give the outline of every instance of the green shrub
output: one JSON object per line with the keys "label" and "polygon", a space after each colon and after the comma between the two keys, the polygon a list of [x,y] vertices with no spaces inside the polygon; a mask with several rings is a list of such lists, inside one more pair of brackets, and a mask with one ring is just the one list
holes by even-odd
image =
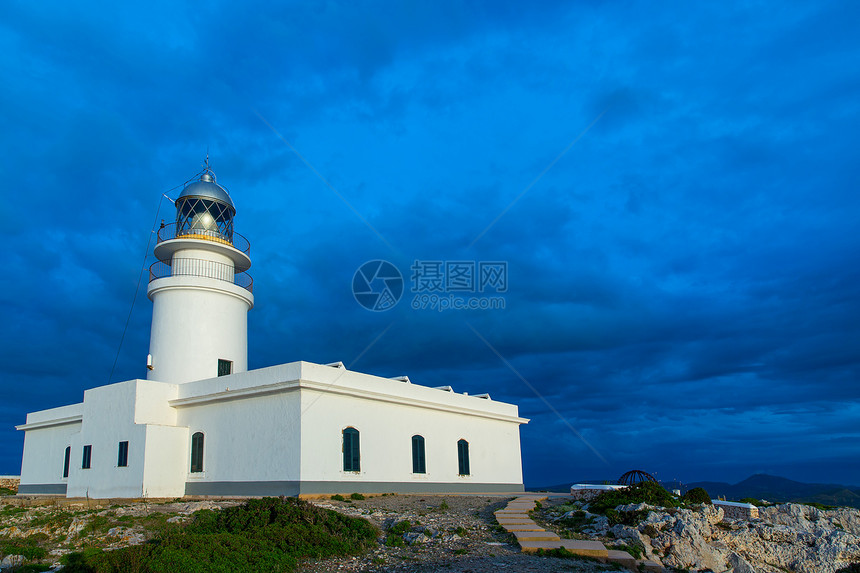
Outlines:
{"label": "green shrub", "polygon": [[860,562],[856,562],[848,565],[836,571],[836,573],[860,573]]}
{"label": "green shrub", "polygon": [[388,531],[389,534],[401,535],[406,532],[409,531],[412,526],[411,522],[407,520],[403,520],[396,523],[391,526]]}
{"label": "green shrub", "polygon": [[350,495],[350,499],[355,500],[364,500],[365,498],[365,496],[359,493],[353,493]]}
{"label": "green shrub", "polygon": [[106,552],[98,550],[69,554],[64,561],[67,573],[107,573],[130,571],[145,573],[175,573],[265,571],[295,571],[301,559],[353,554],[364,551],[375,543],[378,530],[366,520],[346,516],[333,511],[323,509],[293,498],[264,498],[218,511],[204,510],[195,513],[191,522],[186,525],[169,524],[149,543]]}
{"label": "green shrub", "polygon": [[707,504],[712,504],[710,496],[704,488],[697,487],[687,491],[682,497],[682,501],[688,504],[698,504],[702,503]]}
{"label": "green shrub", "polygon": [[678,506],[671,494],[656,482],[642,482],[624,489],[603,492],[594,499],[588,506],[589,512],[608,516],[607,511],[620,505],[645,503],[659,507],[674,507]]}
{"label": "green shrub", "polygon": [[331,499],[337,501],[345,501],[345,499],[343,495],[339,494],[336,494],[331,496]]}

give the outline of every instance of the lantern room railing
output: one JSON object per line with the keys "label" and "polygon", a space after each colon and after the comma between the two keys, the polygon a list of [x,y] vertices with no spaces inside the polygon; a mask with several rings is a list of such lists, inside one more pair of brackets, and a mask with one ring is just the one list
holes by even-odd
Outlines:
{"label": "lantern room railing", "polygon": [[250,256],[250,243],[245,237],[234,231],[232,235],[232,240],[216,230],[201,229],[197,228],[183,229],[177,236],[175,223],[170,223],[161,227],[158,231],[157,238],[158,243],[168,240],[179,238],[189,238],[208,241],[215,242],[231,246],[244,253]]}
{"label": "lantern room railing", "polygon": [[232,283],[253,293],[253,278],[246,272],[235,273],[233,265],[208,260],[187,258],[174,258],[171,264],[159,261],[152,264],[149,269],[149,283],[157,279],[175,276],[192,276],[210,278]]}

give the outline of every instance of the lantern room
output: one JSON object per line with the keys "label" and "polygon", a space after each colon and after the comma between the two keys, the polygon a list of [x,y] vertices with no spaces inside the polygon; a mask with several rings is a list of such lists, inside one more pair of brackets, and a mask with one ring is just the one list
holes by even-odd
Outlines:
{"label": "lantern room", "polygon": [[215,175],[207,166],[199,180],[185,187],[175,202],[176,206],[176,227],[175,234],[177,238],[190,235],[200,238],[218,241],[225,241],[232,244],[233,240],[233,218],[236,214],[236,210],[230,196],[224,188],[217,184]]}

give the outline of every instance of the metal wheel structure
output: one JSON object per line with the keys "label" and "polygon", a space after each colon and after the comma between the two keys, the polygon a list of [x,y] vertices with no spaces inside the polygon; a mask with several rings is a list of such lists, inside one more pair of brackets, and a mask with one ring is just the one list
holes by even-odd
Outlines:
{"label": "metal wheel structure", "polygon": [[639,470],[632,470],[623,474],[618,480],[617,485],[626,485],[630,486],[644,482],[658,482],[655,478],[646,472]]}

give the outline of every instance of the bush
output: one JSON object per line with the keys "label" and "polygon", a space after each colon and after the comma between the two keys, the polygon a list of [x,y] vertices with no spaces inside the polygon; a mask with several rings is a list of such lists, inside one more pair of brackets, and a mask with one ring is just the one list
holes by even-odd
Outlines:
{"label": "bush", "polygon": [[836,573],[860,573],[860,562],[856,562],[848,565],[836,571]]}
{"label": "bush", "polygon": [[365,496],[359,493],[353,493],[350,495],[350,499],[355,500],[364,500],[365,498]]}
{"label": "bush", "polygon": [[656,482],[642,482],[624,489],[603,492],[594,499],[587,507],[590,512],[609,516],[606,512],[620,505],[645,503],[659,507],[674,507],[678,506],[671,494]]}
{"label": "bush", "polygon": [[692,504],[698,504],[702,503],[707,504],[712,504],[710,496],[704,488],[697,487],[687,491],[681,498],[685,503]]}
{"label": "bush", "polygon": [[343,495],[339,494],[336,494],[331,496],[331,499],[337,501],[345,501],[345,499]]}
{"label": "bush", "polygon": [[105,552],[99,550],[68,554],[64,560],[67,572],[108,573],[130,571],[145,573],[167,572],[174,573],[264,571],[295,572],[300,560],[311,557],[316,558],[360,553],[374,544],[378,531],[366,520],[350,517],[291,498],[263,498],[218,511],[205,510],[194,513],[192,522],[186,525],[171,524],[159,533],[151,543]]}

